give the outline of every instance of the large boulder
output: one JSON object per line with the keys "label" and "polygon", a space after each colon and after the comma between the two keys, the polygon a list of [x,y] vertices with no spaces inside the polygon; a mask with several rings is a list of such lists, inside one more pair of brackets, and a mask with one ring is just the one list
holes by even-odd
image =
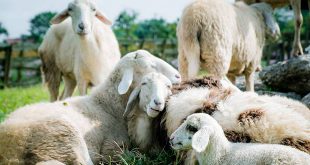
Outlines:
{"label": "large boulder", "polygon": [[259,76],[263,82],[265,84],[273,89],[283,92],[295,92],[300,94],[303,95],[310,93],[310,55],[305,55],[295,58],[266,67],[260,72]]}

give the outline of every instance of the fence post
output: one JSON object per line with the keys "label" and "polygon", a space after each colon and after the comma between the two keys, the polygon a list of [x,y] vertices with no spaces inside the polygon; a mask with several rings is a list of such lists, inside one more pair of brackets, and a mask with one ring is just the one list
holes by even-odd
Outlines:
{"label": "fence post", "polygon": [[10,68],[11,60],[12,50],[12,46],[10,46],[12,45],[8,46],[3,50],[5,50],[5,54],[4,69],[4,87],[8,87],[9,85],[9,80]]}

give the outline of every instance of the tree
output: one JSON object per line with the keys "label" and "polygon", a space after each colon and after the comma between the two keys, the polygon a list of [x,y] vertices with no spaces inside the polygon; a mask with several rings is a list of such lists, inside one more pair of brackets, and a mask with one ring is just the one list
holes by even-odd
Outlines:
{"label": "tree", "polygon": [[136,38],[133,33],[133,32],[136,28],[136,22],[138,15],[138,13],[134,11],[122,11],[119,16],[116,20],[113,27],[115,33],[118,38]]}
{"label": "tree", "polygon": [[29,38],[35,39],[33,40],[36,42],[41,42],[45,34],[50,26],[49,22],[56,14],[55,12],[51,12],[47,11],[49,12],[43,12],[38,14],[33,18],[30,21],[31,25],[30,30],[30,34]]}
{"label": "tree", "polygon": [[1,22],[0,23],[0,36],[3,35],[8,36],[9,33],[8,32]]}
{"label": "tree", "polygon": [[165,39],[169,39],[174,38],[176,37],[175,32],[176,34],[176,23],[168,23],[163,19],[149,19],[151,20],[146,20],[139,23],[138,27],[135,32],[135,34],[138,38],[143,39],[147,38],[154,39],[160,38]]}

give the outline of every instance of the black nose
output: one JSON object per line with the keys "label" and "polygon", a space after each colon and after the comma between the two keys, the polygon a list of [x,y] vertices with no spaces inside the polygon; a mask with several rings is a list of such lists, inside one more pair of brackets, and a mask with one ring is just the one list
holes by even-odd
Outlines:
{"label": "black nose", "polygon": [[85,26],[84,27],[84,23],[81,23],[78,25],[81,30],[84,30]]}
{"label": "black nose", "polygon": [[154,100],[155,105],[157,105],[158,106],[162,104],[162,103],[156,100]]}

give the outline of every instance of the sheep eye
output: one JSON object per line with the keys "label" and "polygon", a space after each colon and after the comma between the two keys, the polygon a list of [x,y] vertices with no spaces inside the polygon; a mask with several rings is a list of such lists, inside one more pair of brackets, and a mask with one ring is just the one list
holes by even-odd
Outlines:
{"label": "sheep eye", "polygon": [[190,125],[187,125],[186,128],[188,131],[194,133],[198,131],[199,130],[195,127]]}
{"label": "sheep eye", "polygon": [[170,89],[171,87],[171,85],[166,85],[168,86],[166,87]]}
{"label": "sheep eye", "polygon": [[148,83],[145,82],[140,85],[146,85]]}
{"label": "sheep eye", "polygon": [[68,9],[69,12],[73,10],[72,6],[71,8],[70,6]]}
{"label": "sheep eye", "polygon": [[97,8],[93,7],[90,9],[95,12],[97,10],[95,9]]}

